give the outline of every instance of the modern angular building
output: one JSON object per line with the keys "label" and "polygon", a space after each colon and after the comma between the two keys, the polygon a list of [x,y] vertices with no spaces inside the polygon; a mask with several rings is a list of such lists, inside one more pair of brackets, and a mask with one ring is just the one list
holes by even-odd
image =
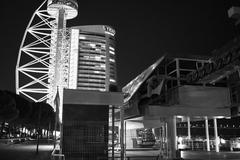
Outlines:
{"label": "modern angular building", "polygon": [[72,89],[90,90],[107,91],[116,91],[117,89],[116,65],[115,58],[115,30],[108,26],[102,25],[88,25],[86,26],[81,26],[73,27],[69,30],[71,30],[70,64],[69,71],[69,88]]}
{"label": "modern angular building", "polygon": [[[240,86],[239,82],[240,78],[240,37],[236,37],[222,47],[213,51],[211,57],[201,57],[197,56],[189,57],[177,57],[163,56],[126,85],[122,90],[124,94],[124,114],[126,126],[126,149],[146,147],[151,147],[155,148],[158,145],[162,149],[160,155],[165,158],[179,158],[180,154],[176,151],[184,146],[194,149],[195,138],[202,141],[203,146],[207,151],[214,150],[217,152],[225,146],[219,141],[219,137],[227,139],[238,134],[236,129],[240,127],[238,122],[240,114]],[[199,142],[195,148],[200,149]],[[180,126],[184,124],[185,128]]]}

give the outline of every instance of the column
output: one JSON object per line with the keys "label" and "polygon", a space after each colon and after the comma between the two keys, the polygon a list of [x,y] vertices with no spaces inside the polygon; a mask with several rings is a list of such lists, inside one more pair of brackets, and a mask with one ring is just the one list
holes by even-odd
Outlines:
{"label": "column", "polygon": [[124,139],[124,109],[122,105],[120,108],[120,147],[121,149],[120,154],[121,160],[124,160],[125,154]]}
{"label": "column", "polygon": [[180,59],[176,58],[176,64],[177,78],[177,83],[179,87],[181,85],[180,80],[180,69],[179,60]]}
{"label": "column", "polygon": [[169,154],[169,158],[176,158],[177,144],[177,136],[176,121],[176,116],[174,116],[166,118],[168,119],[167,122],[167,126],[168,142]]}
{"label": "column", "polygon": [[205,120],[205,129],[206,137],[206,141],[207,145],[206,143],[207,147],[207,151],[210,151],[210,146],[209,137],[209,133],[208,122],[208,118],[206,115]]}
{"label": "column", "polygon": [[114,132],[115,134],[114,130],[115,131],[114,129],[115,125],[114,121],[115,123],[115,110],[114,106],[110,106],[110,107],[112,110],[112,160],[114,160]]}
{"label": "column", "polygon": [[187,117],[187,121],[188,133],[188,138],[190,141],[191,137],[191,130],[190,117]]}
{"label": "column", "polygon": [[214,120],[214,128],[215,142],[215,151],[218,152],[219,152],[219,141],[217,127],[217,119],[215,116],[213,120]]}

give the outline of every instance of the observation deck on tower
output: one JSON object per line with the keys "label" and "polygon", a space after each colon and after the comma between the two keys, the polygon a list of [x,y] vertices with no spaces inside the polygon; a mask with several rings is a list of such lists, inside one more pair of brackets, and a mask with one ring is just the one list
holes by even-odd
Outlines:
{"label": "observation deck on tower", "polygon": [[72,19],[78,15],[78,5],[77,0],[48,0],[47,9],[48,13],[51,15],[55,17],[57,17],[59,12],[59,9],[64,9],[65,11],[65,18],[68,19]]}

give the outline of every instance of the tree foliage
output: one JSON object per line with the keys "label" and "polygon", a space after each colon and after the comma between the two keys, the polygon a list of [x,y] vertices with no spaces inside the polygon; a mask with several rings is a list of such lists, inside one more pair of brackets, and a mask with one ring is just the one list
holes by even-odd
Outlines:
{"label": "tree foliage", "polygon": [[19,124],[31,127],[35,127],[37,125],[41,125],[38,127],[48,129],[49,123],[54,127],[55,113],[52,107],[48,104],[41,102],[36,103],[34,102],[30,102],[24,98],[12,92],[8,91],[0,91],[0,121],[5,122],[13,123],[15,124]]}
{"label": "tree foliage", "polygon": [[19,111],[16,107],[16,103],[13,97],[12,97],[4,91],[0,91],[0,121],[11,121],[15,119],[19,116]]}

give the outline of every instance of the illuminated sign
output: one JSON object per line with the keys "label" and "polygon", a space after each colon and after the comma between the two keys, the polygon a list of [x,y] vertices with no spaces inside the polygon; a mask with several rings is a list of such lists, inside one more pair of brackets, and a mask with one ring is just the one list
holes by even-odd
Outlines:
{"label": "illuminated sign", "polygon": [[113,36],[115,35],[115,30],[108,26],[103,26],[103,28],[106,34],[109,34]]}

